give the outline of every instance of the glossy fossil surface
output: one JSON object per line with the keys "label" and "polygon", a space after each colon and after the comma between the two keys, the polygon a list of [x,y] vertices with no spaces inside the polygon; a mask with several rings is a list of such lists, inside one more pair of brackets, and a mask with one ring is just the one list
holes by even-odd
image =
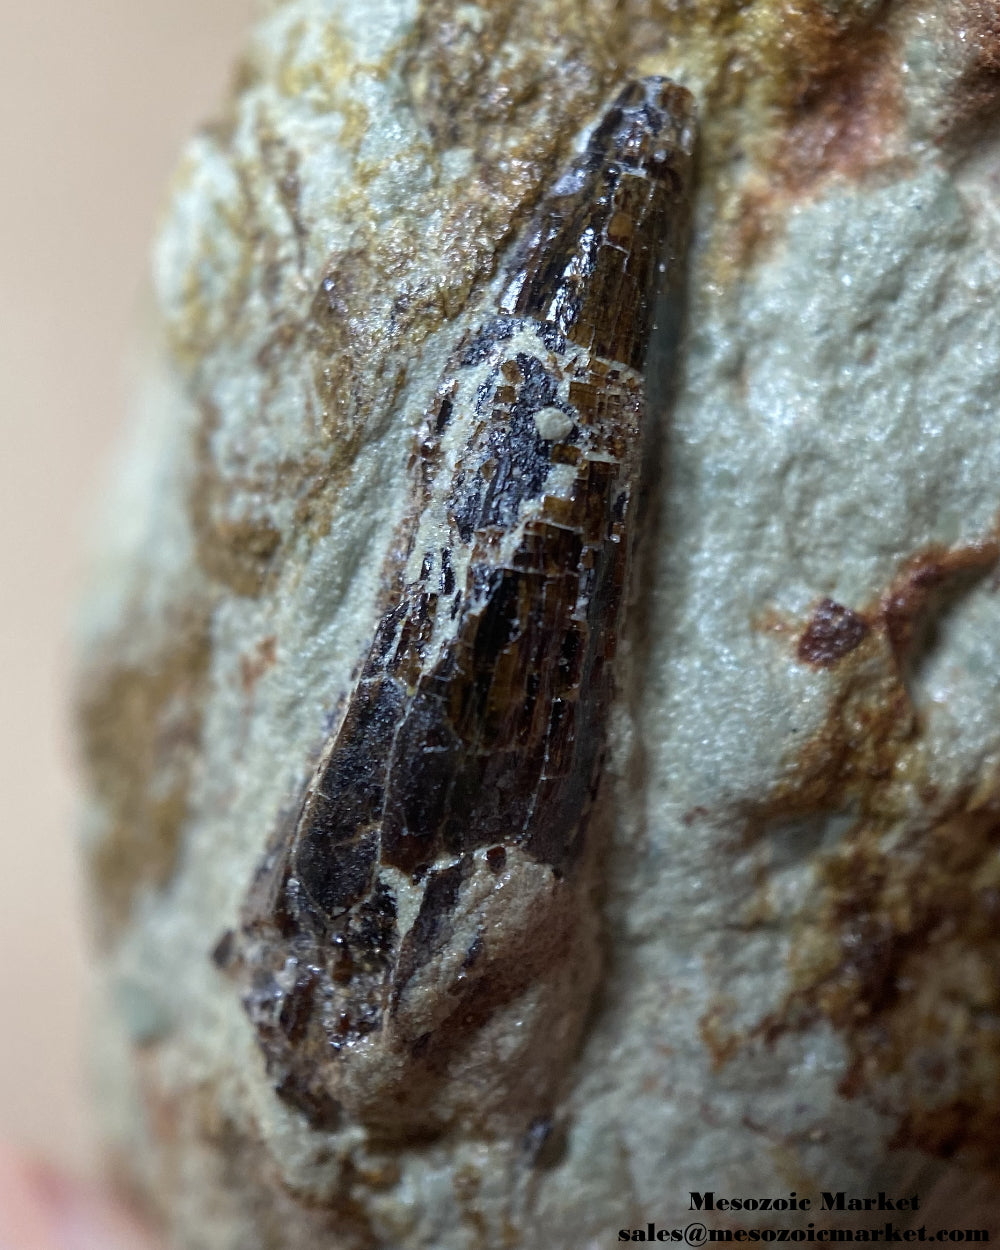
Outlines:
{"label": "glossy fossil surface", "polygon": [[[516,1136],[551,1115],[578,1042],[597,974],[594,851],[587,846],[591,809],[599,789],[630,581],[646,419],[642,375],[655,308],[661,299],[679,301],[689,218],[694,118],[690,93],[656,77],[633,83],[619,93],[578,157],[545,195],[507,269],[499,309],[461,342],[437,387],[412,458],[412,492],[396,556],[388,571],[389,599],[355,688],[313,774],[297,820],[271,847],[252,887],[232,956],[277,1092],[319,1127],[335,1127],[345,1111],[384,1136],[398,1137],[501,1122]],[[513,1049],[503,1030],[516,1013],[520,1039]]]}

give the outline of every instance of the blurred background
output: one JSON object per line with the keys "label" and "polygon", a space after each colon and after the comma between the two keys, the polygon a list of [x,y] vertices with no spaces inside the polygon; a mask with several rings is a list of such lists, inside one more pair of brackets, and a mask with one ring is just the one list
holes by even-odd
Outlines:
{"label": "blurred background", "polygon": [[0,468],[0,636],[3,648],[0,759],[0,1137],[84,1175],[96,1170],[85,1071],[88,951],[73,833],[75,814],[73,751],[68,719],[70,676],[69,622],[81,581],[87,521],[126,411],[126,358],[145,292],[148,248],[170,171],[185,136],[218,107],[251,15],[251,0],[0,0]]}

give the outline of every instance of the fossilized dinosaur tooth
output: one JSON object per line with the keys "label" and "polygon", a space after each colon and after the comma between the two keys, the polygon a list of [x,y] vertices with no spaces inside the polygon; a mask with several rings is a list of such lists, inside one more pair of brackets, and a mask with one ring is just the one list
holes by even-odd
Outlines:
{"label": "fossilized dinosaur tooth", "polygon": [[393,588],[358,679],[311,775],[300,810],[269,849],[243,909],[236,960],[247,1006],[278,1093],[319,1128],[339,1125],[342,1110],[383,1137],[408,1138],[453,1128],[519,1134],[551,1113],[578,1045],[598,972],[595,853],[586,843],[606,749],[636,530],[645,421],[642,373],[658,301],[679,297],[690,211],[694,115],[690,93],[659,77],[625,86],[596,126],[585,149],[543,198],[507,268],[498,306],[462,341],[445,367],[416,444],[401,552],[386,576]]}

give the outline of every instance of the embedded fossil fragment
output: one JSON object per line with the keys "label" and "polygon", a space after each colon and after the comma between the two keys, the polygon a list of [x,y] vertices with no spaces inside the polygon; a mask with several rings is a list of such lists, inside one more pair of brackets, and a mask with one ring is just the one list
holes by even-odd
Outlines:
{"label": "embedded fossil fragment", "polygon": [[590,812],[600,779],[634,543],[644,424],[642,373],[657,300],[677,296],[688,220],[693,117],[690,93],[654,77],[625,87],[597,126],[585,150],[545,196],[507,272],[497,312],[467,336],[446,368],[416,447],[407,532],[390,578],[394,588],[357,684],[314,773],[297,821],[268,853],[245,909],[236,961],[249,984],[245,1000],[279,1093],[319,1127],[334,1127],[341,1107],[384,1136],[425,1133],[453,1123],[520,1127],[548,1114],[577,1042],[597,970],[593,851],[586,848]]}

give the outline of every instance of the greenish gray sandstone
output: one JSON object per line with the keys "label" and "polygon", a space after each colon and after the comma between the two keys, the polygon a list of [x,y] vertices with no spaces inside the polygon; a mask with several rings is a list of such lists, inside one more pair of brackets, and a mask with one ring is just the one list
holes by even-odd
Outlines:
{"label": "greenish gray sandstone", "polygon": [[[621,1227],[685,1224],[690,1193],[920,1192],[918,1223],[997,1228],[1000,990],[997,983],[1000,602],[996,591],[1000,374],[996,29],[977,3],[750,5],[344,3],[291,0],[264,8],[224,113],[186,147],[155,248],[158,331],[106,514],[80,627],[82,739],[90,791],[82,822],[101,938],[99,1065],[109,1158],[159,1213],[178,1247],[300,1248],[610,1245]],[[450,352],[496,294],[499,269],[536,201],[621,80],[636,73],[667,73],[696,93],[703,125],[682,359],[671,378],[652,360],[648,378],[663,430],[630,658],[631,692],[616,711],[603,798],[611,833],[602,889],[604,975],[564,1101],[535,1135],[485,1138],[457,1128],[431,1141],[382,1144],[356,1124],[318,1133],[274,1096],[235,987],[209,956],[237,914],[268,837],[287,819],[374,627],[383,561],[395,541],[412,439]]]}

